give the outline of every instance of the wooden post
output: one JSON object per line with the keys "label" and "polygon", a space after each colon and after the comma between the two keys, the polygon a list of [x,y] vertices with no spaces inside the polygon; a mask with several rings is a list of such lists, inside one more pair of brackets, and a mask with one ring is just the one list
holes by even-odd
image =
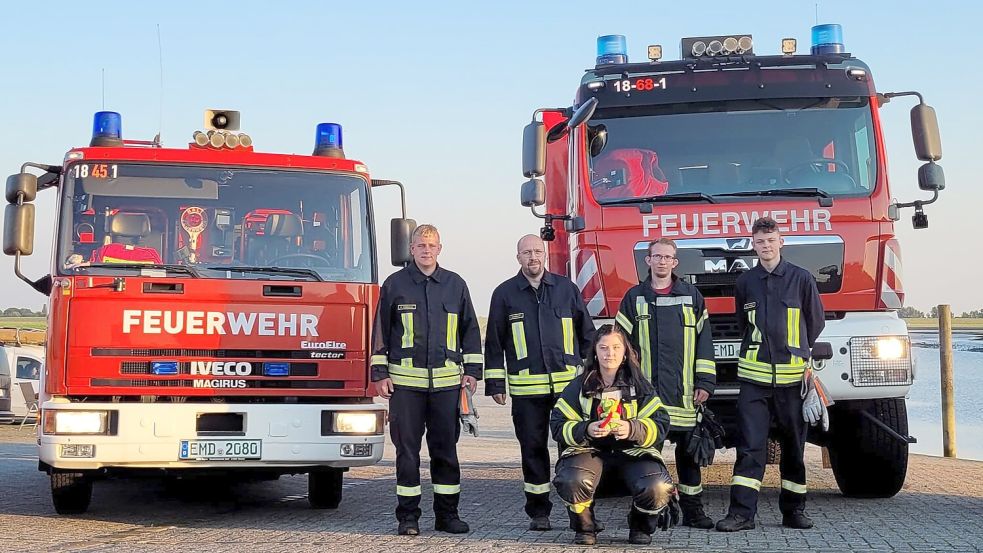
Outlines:
{"label": "wooden post", "polygon": [[954,395],[951,312],[949,305],[938,305],[941,383],[941,395],[944,457],[956,457],[956,429]]}

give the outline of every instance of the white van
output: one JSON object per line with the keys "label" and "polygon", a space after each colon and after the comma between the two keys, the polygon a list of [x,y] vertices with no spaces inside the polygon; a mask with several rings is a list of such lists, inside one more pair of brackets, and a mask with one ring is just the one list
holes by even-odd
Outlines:
{"label": "white van", "polygon": [[30,382],[37,393],[40,389],[40,376],[43,369],[44,353],[44,346],[22,344],[19,338],[13,342],[0,342],[0,422],[8,422],[19,421],[28,415],[28,408],[21,387],[20,382]]}

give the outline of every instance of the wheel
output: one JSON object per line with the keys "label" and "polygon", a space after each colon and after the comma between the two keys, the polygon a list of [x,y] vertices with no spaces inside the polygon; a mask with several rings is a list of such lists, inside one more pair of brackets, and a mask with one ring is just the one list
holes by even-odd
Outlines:
{"label": "wheel", "polygon": [[903,437],[908,435],[908,425],[905,402],[903,398],[854,402],[844,402],[844,406],[834,405],[832,409],[830,431],[832,435],[828,449],[830,461],[835,478],[842,493],[849,497],[881,498],[892,497],[902,488],[906,477],[908,458],[908,443],[897,439],[861,413],[867,411]]}
{"label": "wheel", "polygon": [[92,480],[82,473],[51,473],[50,479],[52,499],[56,512],[63,515],[72,514],[79,514],[85,512],[90,505],[93,487]]}
{"label": "wheel", "polygon": [[308,476],[309,503],[312,508],[319,509],[336,509],[339,505],[342,499],[343,485],[343,470],[339,469],[327,469],[311,472]]}

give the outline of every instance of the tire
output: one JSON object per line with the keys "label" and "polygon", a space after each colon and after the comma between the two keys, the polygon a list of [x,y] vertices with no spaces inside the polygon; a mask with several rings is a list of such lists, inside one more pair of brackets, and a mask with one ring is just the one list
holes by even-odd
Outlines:
{"label": "tire", "polygon": [[858,402],[847,402],[831,414],[831,433],[833,433],[828,450],[834,476],[841,491],[846,497],[873,498],[885,498],[895,496],[903,485],[906,477],[908,458],[908,444],[889,434],[861,413],[866,410],[902,436],[908,436],[908,422],[904,398],[881,399]]}
{"label": "tire", "polygon": [[343,470],[339,469],[328,469],[309,473],[308,478],[308,497],[310,506],[315,509],[336,509],[339,505],[342,499],[343,489]]}
{"label": "tire", "polygon": [[93,486],[92,479],[82,473],[51,473],[50,479],[52,499],[54,507],[57,513],[63,515],[81,514],[88,510],[91,500]]}

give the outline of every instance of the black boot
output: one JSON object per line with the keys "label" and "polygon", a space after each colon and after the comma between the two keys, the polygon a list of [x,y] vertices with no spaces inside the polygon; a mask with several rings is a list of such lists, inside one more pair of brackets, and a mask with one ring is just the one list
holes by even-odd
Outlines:
{"label": "black boot", "polygon": [[782,522],[783,526],[796,529],[808,529],[814,526],[813,521],[802,511],[794,511],[783,516]]}
{"label": "black boot", "polygon": [[755,523],[753,519],[748,519],[740,515],[729,514],[724,518],[716,523],[716,530],[723,532],[733,532],[747,530],[755,528]]}
{"label": "black boot", "polygon": [[419,528],[418,521],[414,519],[409,519],[398,522],[398,534],[401,535],[416,536],[420,534]]}
{"label": "black boot", "polygon": [[628,541],[632,544],[639,545],[647,545],[651,544],[652,539],[650,534],[638,529],[630,529]]}
{"label": "black boot", "polygon": [[529,525],[529,529],[535,531],[547,531],[551,530],[551,524],[550,520],[548,516],[537,516],[532,518]]}
{"label": "black boot", "polygon": [[571,527],[575,532],[574,543],[578,545],[594,545],[596,542],[596,535],[597,531],[592,510],[587,509],[579,513],[568,510]]}
{"label": "black boot", "polygon": [[715,523],[704,512],[701,499],[702,494],[692,495],[680,494],[679,502],[682,513],[682,525],[700,529],[712,529]]}
{"label": "black boot", "polygon": [[470,530],[469,525],[456,516],[453,517],[439,518],[435,520],[435,530],[455,534],[461,534],[468,533]]}

